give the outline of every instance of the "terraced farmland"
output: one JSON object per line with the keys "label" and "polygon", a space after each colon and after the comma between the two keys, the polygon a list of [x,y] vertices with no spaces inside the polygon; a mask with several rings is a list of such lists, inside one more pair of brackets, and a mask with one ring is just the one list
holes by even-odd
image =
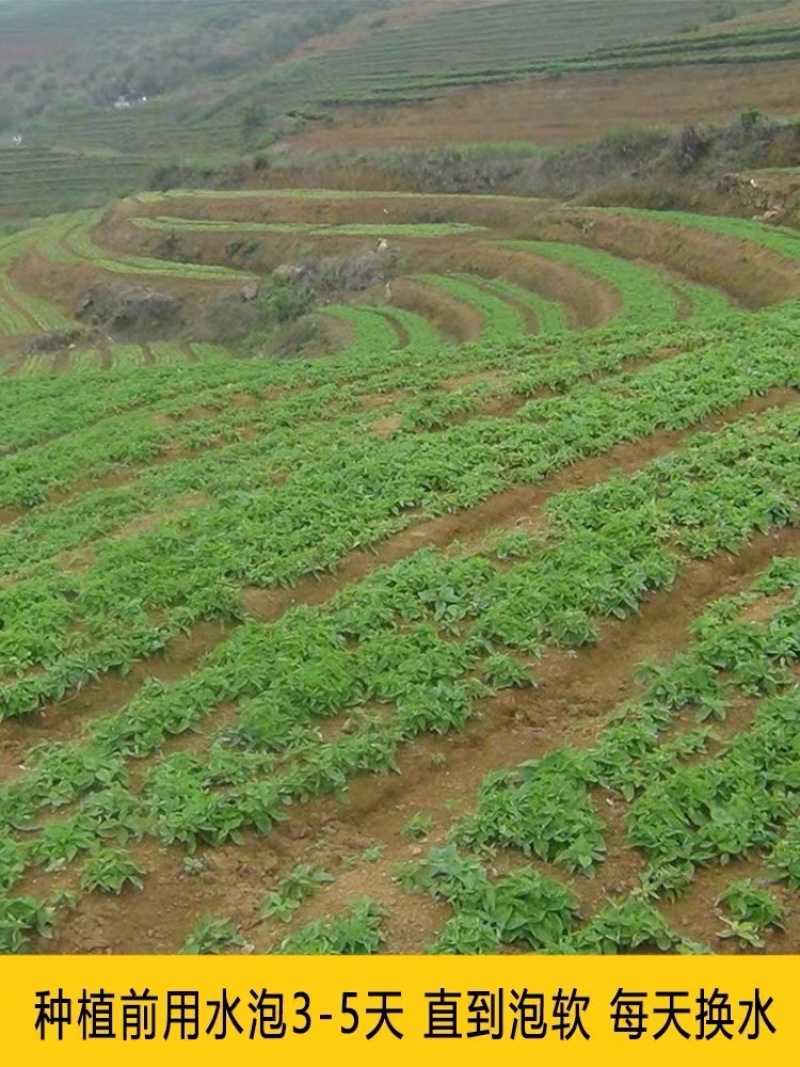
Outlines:
{"label": "terraced farmland", "polygon": [[[0,244],[0,415],[0,950],[12,952],[676,952],[797,951],[800,940],[797,748],[800,645],[800,281],[791,232],[752,222],[587,209],[502,197],[191,190],[138,196],[101,211],[56,215]],[[276,266],[331,261],[382,266],[360,290],[342,290],[309,310],[331,344],[286,361],[202,339],[190,314],[175,335],[145,340],[99,335],[72,316],[82,286],[143,283],[198,307],[219,295],[269,290]],[[244,235],[261,241],[247,271],[230,266],[230,245]],[[176,231],[188,258],[164,259],[160,242]],[[37,348],[43,332],[70,327],[62,343]]]}
{"label": "terraced farmland", "polygon": [[[0,17],[0,114],[0,218],[27,218],[99,206],[149,184],[168,185],[176,168],[194,167],[200,184],[247,153],[262,153],[285,137],[322,135],[317,147],[386,146],[386,125],[397,143],[475,143],[487,139],[462,112],[464,99],[450,90],[487,91],[496,86],[504,103],[478,106],[485,123],[507,123],[493,139],[559,143],[567,111],[576,110],[596,136],[606,124],[592,125],[598,84],[583,85],[584,76],[612,75],[600,95],[621,94],[627,105],[646,95],[651,101],[641,121],[662,122],[663,91],[647,85],[679,65],[701,80],[688,96],[703,118],[718,120],[749,106],[785,115],[799,43],[796,20],[775,0],[568,0],[435,0],[421,5],[410,0],[307,0],[291,9],[276,0],[238,1],[233,10],[222,0],[195,0],[191,19],[181,3],[162,6],[152,19],[142,20],[138,5],[120,0],[97,16],[95,0],[74,0],[62,11],[50,6],[41,18],[38,5],[5,0]],[[401,138],[394,113],[387,124],[374,105],[422,102],[455,108],[445,121],[428,111],[425,124],[405,114]],[[553,93],[564,104],[552,129],[547,128]],[[621,84],[618,72],[647,74],[647,80]],[[730,76],[726,90],[706,84],[710,71],[717,80]],[[338,104],[350,112],[340,123],[330,109]],[[521,94],[507,107],[506,98],[516,81]],[[532,91],[537,99],[533,127],[529,118]],[[615,120],[621,109],[616,99],[609,109]]]}
{"label": "terraced farmland", "polygon": [[[524,0],[509,0],[472,7],[454,6],[396,24],[390,19],[375,29],[305,63],[302,59],[275,67],[267,83],[285,91],[288,85],[303,83],[305,98],[330,103],[392,102],[423,99],[449,87],[506,81],[541,72],[580,72],[684,64],[747,62],[793,59],[797,57],[798,31],[792,24],[771,24],[773,4],[742,4],[728,13],[748,14],[767,8],[767,24],[736,24],[729,30],[716,24],[720,8],[713,3],[658,2],[630,0],[623,6],[604,0],[571,0],[567,10],[556,0],[541,0],[534,6]],[[712,20],[713,32],[692,32]]]}

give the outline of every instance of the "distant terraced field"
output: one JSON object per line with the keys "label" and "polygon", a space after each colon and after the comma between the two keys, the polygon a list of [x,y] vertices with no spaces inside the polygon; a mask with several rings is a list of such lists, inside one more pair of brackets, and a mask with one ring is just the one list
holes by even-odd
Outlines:
{"label": "distant terraced field", "polygon": [[[733,219],[564,206],[519,198],[278,191],[173,191],[52,217],[0,240],[0,951],[84,952],[676,952],[797,951],[800,941],[796,739],[800,700],[800,365],[800,277],[792,231]],[[89,284],[144,285],[198,304],[257,285],[268,294],[274,267],[314,258],[384,256],[385,281],[325,299],[310,310],[329,347],[283,361],[200,339],[191,316],[173,336],[143,341],[103,336],[73,318],[76,296]],[[256,241],[248,270],[230,267],[230,243]],[[175,233],[186,259],[164,259],[161,241]]]}
{"label": "distant terraced field", "polygon": [[[159,189],[184,163],[210,175],[246,154],[268,152],[277,140],[297,151],[519,141],[541,146],[602,134],[623,114],[644,123],[725,120],[746,107],[791,117],[797,108],[798,22],[773,0],[670,0],[543,0],[440,0],[422,5],[413,0],[339,4],[307,0],[295,12],[279,2],[238,3],[236,15],[224,12],[218,0],[196,0],[192,23],[180,5],[163,5],[152,19],[141,20],[138,5],[120,0],[98,15],[95,0],[75,0],[38,21],[34,6],[11,0],[0,9],[0,102],[10,114],[0,137],[0,218],[23,218],[98,206],[150,184]],[[108,41],[132,51],[125,69],[156,85],[153,92],[114,107]],[[14,54],[30,57],[16,89],[2,56],[5,38],[12,72]],[[308,36],[325,23],[338,30],[318,39]],[[41,78],[52,88],[37,95],[31,88]],[[168,42],[173,41],[175,70],[168,70]],[[22,93],[30,106],[17,111],[15,94]],[[425,122],[417,121],[420,101],[426,103]],[[292,37],[302,44],[295,50],[283,44]],[[187,69],[187,55],[196,53],[193,69]],[[148,55],[161,70],[154,78]],[[681,80],[669,73],[683,65]]]}

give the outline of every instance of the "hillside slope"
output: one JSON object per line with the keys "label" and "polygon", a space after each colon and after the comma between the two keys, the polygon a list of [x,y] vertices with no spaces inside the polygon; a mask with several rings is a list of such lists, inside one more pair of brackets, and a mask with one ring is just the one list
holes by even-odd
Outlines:
{"label": "hillside slope", "polygon": [[[800,947],[797,739],[800,650],[800,385],[800,236],[789,228],[695,214],[571,208],[529,198],[285,190],[190,190],[142,194],[104,210],[59,215],[0,240],[0,952],[403,953],[696,951],[793,953]],[[269,347],[288,318],[318,326],[288,361]],[[225,346],[199,334],[227,310],[229,321],[251,320],[253,334]],[[761,922],[736,925],[755,891]]]}
{"label": "hillside slope", "polygon": [[[278,140],[311,132],[307,147],[325,147],[344,128],[354,127],[351,144],[383,143],[372,119],[335,112],[336,104],[431,100],[457,87],[518,79],[539,71],[558,73],[672,64],[687,50],[692,62],[745,60],[761,63],[751,105],[781,112],[776,86],[798,44],[790,23],[764,21],[742,27],[730,18],[739,11],[768,20],[777,0],[625,0],[569,0],[441,0],[424,4],[407,0],[299,0],[289,5],[274,0],[167,0],[151,5],[144,21],[134,0],[34,0],[6,0],[0,7],[0,215],[7,217],[92,206],[143,187],[156,166],[180,158],[213,165],[264,149]],[[445,124],[452,125],[446,100],[442,111],[404,112],[399,117],[400,142],[413,143],[402,127],[426,125],[438,139]],[[497,129],[492,139],[540,137],[542,125],[518,120]],[[453,126],[454,139],[487,137],[486,120]],[[491,94],[477,108],[487,118],[495,111],[496,97]],[[699,101],[709,86],[695,80],[690,95]],[[708,30],[700,48],[697,26]],[[567,93],[571,82],[552,83]],[[613,99],[606,109],[616,111],[621,102]]]}

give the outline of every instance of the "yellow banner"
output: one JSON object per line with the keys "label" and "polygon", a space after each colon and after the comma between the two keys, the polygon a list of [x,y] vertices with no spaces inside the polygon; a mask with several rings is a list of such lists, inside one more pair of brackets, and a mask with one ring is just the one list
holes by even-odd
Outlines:
{"label": "yellow banner", "polygon": [[176,956],[3,957],[0,961],[0,1045],[6,1065],[80,1063],[82,1067],[116,1064],[170,1065],[218,1063],[230,1055],[237,1066],[324,1055],[343,1057],[348,1066],[437,1063],[485,1065],[536,1059],[549,1065],[593,1063],[596,1056],[613,1056],[615,1064],[707,1064],[758,1064],[774,1057],[791,1058],[800,1046],[800,1010],[795,1006],[799,957],[648,957],[559,957],[514,955],[495,957],[276,957],[266,956]]}

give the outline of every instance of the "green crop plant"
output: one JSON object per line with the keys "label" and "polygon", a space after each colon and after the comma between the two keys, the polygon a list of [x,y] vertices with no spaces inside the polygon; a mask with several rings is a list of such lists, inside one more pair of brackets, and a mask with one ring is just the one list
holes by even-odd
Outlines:
{"label": "green crop plant", "polygon": [[426,857],[418,862],[401,866],[396,873],[400,884],[407,890],[428,893],[451,904],[457,917],[474,917],[471,924],[450,926],[447,932],[449,951],[453,951],[453,939],[468,934],[490,950],[493,936],[495,944],[519,944],[534,949],[553,945],[561,941],[574,924],[579,913],[575,895],[559,883],[538,873],[529,867],[519,868],[505,878],[492,882],[478,859],[460,855],[453,844],[430,849]]}
{"label": "green crop plant", "polygon": [[29,861],[29,854],[26,846],[12,836],[10,832],[5,831],[0,839],[0,893],[6,893],[19,879],[23,873]]}
{"label": "green crop plant", "polygon": [[499,955],[502,942],[498,928],[489,918],[483,915],[468,912],[455,914],[445,922],[434,941],[427,947],[427,952],[436,955]]}
{"label": "green crop plant", "polygon": [[695,946],[673,930],[667,921],[653,906],[633,893],[610,903],[557,945],[556,952],[568,954],[573,953],[588,955],[613,955],[640,950],[667,952],[699,950],[700,946]]}
{"label": "green crop plant", "polygon": [[423,859],[417,862],[402,865],[397,869],[396,876],[401,886],[408,891],[425,892],[437,899],[450,903],[458,911],[476,911],[489,892],[491,885],[483,866],[477,858],[461,856],[454,844],[431,848]]}
{"label": "green crop plant", "polygon": [[180,954],[222,954],[238,949],[244,949],[247,945],[246,939],[240,929],[228,920],[206,915],[200,918],[179,951]]}
{"label": "green crop plant", "polygon": [[546,861],[562,864],[570,872],[591,873],[595,864],[603,859],[605,854],[604,825],[592,806],[580,757],[563,749],[536,761],[523,764],[514,772],[492,772],[485,778],[480,791],[476,811],[462,819],[452,830],[452,840],[463,846],[493,851],[500,848],[517,848],[526,855],[535,855]]}
{"label": "green crop plant", "polygon": [[506,944],[518,944],[534,950],[559,943],[574,924],[578,915],[577,899],[572,892],[553,879],[549,879],[530,868],[520,868],[496,883],[484,907],[486,915],[498,931],[499,939]]}
{"label": "green crop plant", "polygon": [[725,913],[721,917],[728,928],[718,935],[723,938],[735,938],[739,941],[754,948],[763,948],[765,944],[761,935],[766,928],[784,929],[785,919],[783,905],[768,891],[759,887],[750,879],[733,880],[717,899],[716,904],[723,907]]}
{"label": "green crop plant", "polygon": [[383,908],[374,900],[364,898],[350,901],[345,914],[315,920],[285,938],[276,951],[281,954],[300,955],[369,955],[377,952],[383,942],[381,923],[385,913]]}
{"label": "green crop plant", "polygon": [[640,886],[642,894],[645,899],[655,899],[659,898],[670,899],[677,897],[691,885],[695,874],[695,867],[689,860],[675,860],[671,862],[655,862],[647,866],[640,876]]}
{"label": "green crop plant", "polygon": [[315,894],[320,887],[333,881],[333,876],[322,869],[306,863],[302,863],[295,866],[280,882],[277,891],[270,893],[261,906],[260,913],[264,918],[275,917],[286,922],[290,921],[295,911]]}
{"label": "green crop plant", "polygon": [[727,705],[719,677],[712,663],[703,660],[696,655],[677,656],[667,668],[648,662],[642,664],[637,672],[637,681],[647,686],[649,700],[670,712],[679,711],[690,706],[697,707],[700,721],[711,717],[721,719],[725,717]]}
{"label": "green crop plant", "polygon": [[417,812],[406,821],[401,829],[401,833],[405,836],[413,839],[420,840],[429,836],[433,828],[433,820],[432,816]]}
{"label": "green crop plant", "polygon": [[768,865],[775,873],[777,877],[785,881],[794,890],[800,888],[800,820],[794,815],[787,823],[786,832],[779,837],[767,858]]}
{"label": "green crop plant", "polygon": [[47,938],[52,936],[52,929],[56,915],[56,903],[39,900],[33,897],[9,897],[1,896],[0,901],[0,954],[23,953],[27,948],[32,937]]}
{"label": "green crop plant", "polygon": [[384,852],[384,846],[379,844],[375,844],[366,847],[361,854],[361,861],[368,863],[376,863],[382,859]]}
{"label": "green crop plant", "polygon": [[94,827],[89,821],[79,816],[64,820],[55,820],[47,822],[30,844],[30,860],[47,871],[59,870],[76,858],[81,852],[92,852],[96,846],[96,832]]}
{"label": "green crop plant", "polygon": [[102,892],[119,894],[127,884],[139,889],[143,889],[145,870],[129,856],[119,849],[101,848],[90,854],[83,866],[80,883],[82,889],[88,892],[98,890]]}

